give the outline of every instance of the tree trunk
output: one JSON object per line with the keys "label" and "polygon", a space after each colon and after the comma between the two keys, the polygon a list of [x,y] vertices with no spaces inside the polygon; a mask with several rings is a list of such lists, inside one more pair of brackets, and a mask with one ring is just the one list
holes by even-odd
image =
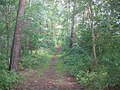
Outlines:
{"label": "tree trunk", "polygon": [[20,55],[19,57],[20,53],[20,48],[21,44],[20,46],[21,34],[22,20],[23,13],[24,14],[25,0],[20,0],[19,3],[18,12],[17,13],[16,24],[14,33],[13,42],[12,49],[11,50],[11,54],[10,61],[9,70],[12,71],[13,70],[18,71],[18,62]]}
{"label": "tree trunk", "polygon": [[69,1],[67,6],[68,12],[68,18],[67,16],[68,22],[68,33],[69,35],[71,31],[71,27],[70,18],[70,0]]}
{"label": "tree trunk", "polygon": [[74,35],[73,36],[74,32],[73,34],[74,30],[74,24],[75,20],[74,22],[75,10],[75,4],[76,6],[75,0],[74,1],[73,11],[72,24],[71,33],[70,37],[70,41],[69,48],[72,48],[73,47]]}
{"label": "tree trunk", "polygon": [[94,19],[92,7],[92,0],[90,2],[90,12],[91,16],[90,14],[91,18],[90,16],[91,21],[90,24],[91,22],[91,27],[92,35],[93,47],[92,45],[93,51],[93,57],[94,58],[93,62],[95,66],[97,63],[96,58],[97,60],[96,53],[96,49],[95,38],[94,25]]}

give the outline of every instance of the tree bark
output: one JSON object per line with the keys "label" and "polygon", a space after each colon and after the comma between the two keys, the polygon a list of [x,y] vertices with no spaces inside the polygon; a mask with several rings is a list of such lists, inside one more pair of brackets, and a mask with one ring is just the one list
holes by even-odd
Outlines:
{"label": "tree bark", "polygon": [[20,0],[19,3],[19,5],[17,13],[16,24],[14,34],[12,47],[11,52],[10,62],[9,66],[9,70],[12,71],[13,70],[18,71],[18,62],[20,55],[19,57],[20,53],[20,45],[21,47],[20,43],[21,37],[21,33],[22,23],[23,25],[22,21],[22,17],[24,13],[25,4],[25,0]]}
{"label": "tree bark", "polygon": [[74,32],[74,24],[75,20],[74,22],[75,11],[75,7],[76,3],[75,0],[74,1],[73,11],[72,24],[71,33],[70,37],[70,41],[69,48],[72,48],[73,46],[74,38],[74,34],[73,36]]}
{"label": "tree bark", "polygon": [[71,27],[70,18],[70,1],[72,0],[69,0],[68,3],[67,7],[68,11],[68,18],[67,16],[68,22],[68,33],[69,35],[71,31]]}
{"label": "tree bark", "polygon": [[90,14],[91,18],[90,16],[91,21],[90,19],[91,23],[90,21],[91,25],[92,37],[93,44],[92,49],[93,47],[93,57],[94,58],[93,62],[95,66],[97,63],[96,58],[97,60],[96,53],[96,49],[95,38],[94,25],[94,19],[92,7],[92,0],[90,0],[90,12],[91,16]]}

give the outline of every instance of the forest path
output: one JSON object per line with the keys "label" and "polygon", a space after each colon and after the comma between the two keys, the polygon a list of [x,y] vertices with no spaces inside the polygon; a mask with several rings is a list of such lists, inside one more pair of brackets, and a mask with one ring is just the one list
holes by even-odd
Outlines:
{"label": "forest path", "polygon": [[51,59],[49,67],[47,70],[45,70],[42,76],[36,76],[36,72],[34,70],[30,73],[29,74],[27,77],[27,80],[21,81],[17,86],[15,90],[83,90],[85,89],[81,88],[81,86],[75,82],[74,78],[64,74],[60,74],[60,76],[56,71],[56,55],[60,50],[59,46],[58,48],[57,46],[56,50]]}

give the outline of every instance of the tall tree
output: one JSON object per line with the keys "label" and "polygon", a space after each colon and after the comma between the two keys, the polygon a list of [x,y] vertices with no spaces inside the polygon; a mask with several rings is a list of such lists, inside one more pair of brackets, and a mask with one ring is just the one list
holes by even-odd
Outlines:
{"label": "tall tree", "polygon": [[75,11],[76,1],[74,0],[73,12],[72,21],[72,25],[70,37],[70,41],[69,48],[72,48],[73,47],[74,35],[73,36],[74,32],[74,21],[75,23],[74,19],[75,15]]}
{"label": "tall tree", "polygon": [[68,23],[68,32],[69,34],[71,30],[70,17],[70,1],[72,0],[68,0],[67,8],[68,12],[68,17],[67,15]]}
{"label": "tall tree", "polygon": [[13,42],[12,49],[11,50],[11,54],[10,61],[9,70],[13,70],[17,71],[18,69],[18,63],[20,52],[20,45],[21,47],[20,43],[21,37],[21,33],[22,23],[23,25],[22,21],[22,17],[24,13],[25,4],[25,0],[20,0],[19,3],[19,5],[17,13],[16,24],[14,33]]}
{"label": "tall tree", "polygon": [[95,38],[94,25],[94,18],[92,6],[93,1],[91,0],[90,1],[90,5],[89,3],[90,7],[90,19],[91,29],[92,35],[93,47],[92,45],[93,53],[93,57],[94,61],[93,62],[95,66],[97,62],[96,59],[97,59],[96,56],[96,49]]}

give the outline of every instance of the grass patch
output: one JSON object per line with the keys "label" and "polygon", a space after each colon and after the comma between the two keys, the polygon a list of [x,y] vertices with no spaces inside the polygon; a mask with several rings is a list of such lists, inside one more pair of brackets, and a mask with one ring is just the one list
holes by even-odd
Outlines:
{"label": "grass patch", "polygon": [[[51,61],[46,61],[46,63],[41,65],[41,66],[42,67],[38,68],[37,72],[38,70],[37,75],[38,76],[42,76],[45,70],[48,69],[50,62]],[[49,60],[50,60],[50,59],[49,58]]]}
{"label": "grass patch", "polygon": [[21,58],[19,65],[19,69],[22,70],[23,70],[27,69],[28,71],[29,74],[32,70],[36,71],[37,75],[41,76],[45,69],[47,69],[49,65],[50,60],[52,56],[52,54],[50,50],[42,49],[38,50],[37,49],[37,53],[33,51],[33,53],[22,57]]}
{"label": "grass patch", "polygon": [[56,68],[55,66],[57,74],[59,75],[63,75],[65,72],[65,68],[63,62],[61,58],[61,57],[60,53],[59,55],[56,55],[56,60],[57,58],[56,63]]}

